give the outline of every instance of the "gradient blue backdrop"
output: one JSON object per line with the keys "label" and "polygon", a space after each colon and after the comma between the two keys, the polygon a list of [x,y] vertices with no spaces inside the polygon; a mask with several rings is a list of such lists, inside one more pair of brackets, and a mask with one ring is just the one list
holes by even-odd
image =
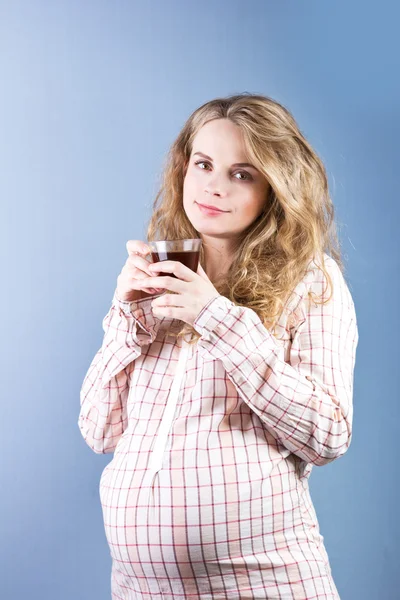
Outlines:
{"label": "gradient blue backdrop", "polygon": [[1,473],[0,513],[1,517],[0,596],[2,600],[109,600],[111,562],[104,533],[98,489],[100,474],[112,455],[95,455],[82,440],[77,424],[80,388],[87,369],[102,340],[102,319],[108,310],[119,273],[126,259],[126,240],[143,239],[166,152],[189,114],[203,102],[217,96],[246,91],[270,95],[288,107],[327,166],[347,268],[347,278],[356,306],[360,336],[355,373],[353,442],[346,456],[327,466],[313,469],[310,486],[341,600],[394,600],[399,598],[398,439],[399,409],[397,342],[399,331],[399,84],[398,10],[396,1],[369,4],[361,1],[210,1],[34,1],[3,0],[0,4],[0,172],[2,280]]}

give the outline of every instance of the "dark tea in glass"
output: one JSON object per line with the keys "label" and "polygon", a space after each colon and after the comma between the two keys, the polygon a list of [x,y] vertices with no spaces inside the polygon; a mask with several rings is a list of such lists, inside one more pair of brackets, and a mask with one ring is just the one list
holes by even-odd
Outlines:
{"label": "dark tea in glass", "polygon": [[[201,239],[185,239],[181,240],[157,241],[147,242],[151,249],[152,261],[157,262],[168,260],[180,262],[195,272],[197,272],[200,256],[200,252],[202,241]],[[159,276],[168,276],[177,278],[174,274],[160,271]]]}

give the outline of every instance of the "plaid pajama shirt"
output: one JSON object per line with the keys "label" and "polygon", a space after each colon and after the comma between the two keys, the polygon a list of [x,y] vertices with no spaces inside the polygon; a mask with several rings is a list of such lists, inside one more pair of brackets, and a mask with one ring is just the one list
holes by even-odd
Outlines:
{"label": "plaid pajama shirt", "polygon": [[333,281],[333,298],[323,306],[308,301],[309,290],[320,296],[327,281],[312,261],[303,280],[295,288],[278,323],[277,333],[282,340],[275,340],[252,309],[236,305],[221,295],[211,300],[199,313],[193,326],[202,336],[194,346],[167,336],[167,329],[182,322],[169,318],[158,318],[151,312],[151,296],[134,302],[121,302],[115,292],[110,309],[103,321],[104,339],[89,368],[82,385],[79,427],[86,442],[95,453],[115,453],[101,475],[99,490],[106,536],[112,558],[111,589],[112,599],[234,600],[261,599],[330,600],[339,599],[307,482],[313,465],[324,465],[343,455],[351,442],[353,407],[353,376],[358,335],[355,310],[351,294],[336,262],[325,254],[326,264]]}

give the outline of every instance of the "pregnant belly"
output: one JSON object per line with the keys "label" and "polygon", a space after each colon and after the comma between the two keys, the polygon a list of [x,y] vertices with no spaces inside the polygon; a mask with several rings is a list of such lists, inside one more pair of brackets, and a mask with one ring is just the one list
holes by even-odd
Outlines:
{"label": "pregnant belly", "polygon": [[[288,560],[293,562],[295,556],[304,560],[304,549],[310,548],[308,560],[315,560],[316,550],[310,531],[303,523],[304,515],[300,509],[295,491],[296,481],[292,478],[292,492],[282,493],[282,470],[285,461],[266,478],[258,465],[211,466],[163,469],[155,476],[143,467],[129,465],[120,456],[117,462],[109,464],[103,472],[100,484],[100,491],[105,531],[112,558],[132,577],[163,578],[167,569],[168,577],[221,576],[221,568],[225,565],[227,572],[249,566],[244,557],[258,569],[261,560],[276,567]],[[286,464],[285,481],[291,482],[291,475]],[[290,545],[292,550],[286,558],[284,552]]]}

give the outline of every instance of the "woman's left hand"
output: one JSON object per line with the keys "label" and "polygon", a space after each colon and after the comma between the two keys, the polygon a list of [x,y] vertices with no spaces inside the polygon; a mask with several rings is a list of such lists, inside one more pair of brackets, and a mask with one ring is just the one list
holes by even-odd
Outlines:
{"label": "woman's left hand", "polygon": [[194,321],[206,304],[212,299],[220,295],[209,279],[199,262],[198,268],[196,273],[182,263],[177,261],[171,261],[167,260],[156,263],[149,264],[150,271],[173,273],[177,278],[166,276],[147,277],[141,281],[141,289],[148,287],[151,288],[164,288],[176,293],[170,294],[166,293],[152,300],[151,304],[153,312],[155,316],[179,319],[193,326]]}

